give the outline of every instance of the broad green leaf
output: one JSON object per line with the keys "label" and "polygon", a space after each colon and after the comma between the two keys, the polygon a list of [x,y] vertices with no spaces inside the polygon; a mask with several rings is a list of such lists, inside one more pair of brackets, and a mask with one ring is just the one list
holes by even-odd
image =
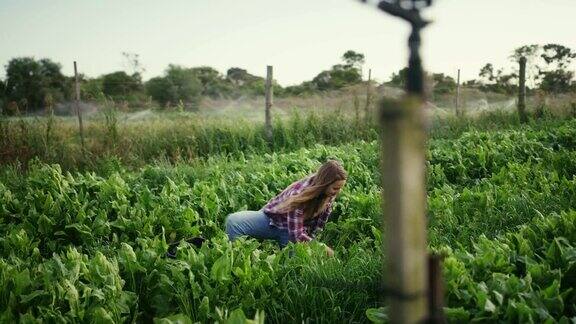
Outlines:
{"label": "broad green leaf", "polygon": [[230,277],[231,266],[230,261],[227,255],[223,254],[220,258],[215,261],[212,267],[211,272],[211,278],[219,282],[228,280]]}
{"label": "broad green leaf", "polygon": [[371,322],[376,323],[384,323],[388,321],[387,308],[385,307],[380,307],[378,308],[370,308],[365,311],[365,313],[367,317]]}
{"label": "broad green leaf", "polygon": [[154,323],[157,324],[191,324],[193,323],[191,319],[187,316],[183,314],[177,314],[167,317],[158,319],[156,318],[154,319]]}

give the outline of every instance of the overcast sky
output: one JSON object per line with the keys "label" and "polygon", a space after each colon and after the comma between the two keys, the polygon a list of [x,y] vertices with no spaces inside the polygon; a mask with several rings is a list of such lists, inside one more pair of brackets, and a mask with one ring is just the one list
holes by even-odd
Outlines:
{"label": "overcast sky", "polygon": [[[23,56],[46,57],[62,64],[64,74],[73,75],[73,61],[77,59],[80,72],[92,77],[127,68],[121,52],[138,53],[146,70],[144,80],[161,74],[170,63],[191,67],[204,65],[212,66],[224,74],[229,67],[241,67],[253,74],[265,76],[266,65],[274,65],[274,76],[283,86],[299,83],[340,62],[342,55],[348,48],[366,54],[365,75],[369,67],[378,81],[388,80],[391,74],[406,65],[408,25],[356,0],[180,0],[160,1],[128,0],[0,0],[0,77],[4,78],[4,67],[11,58]],[[513,49],[524,44],[559,43],[576,50],[576,0],[437,0],[432,8],[425,10],[424,15],[434,21],[423,33],[423,57],[426,70],[454,75],[460,67],[464,80],[476,78],[481,67],[487,62],[506,67],[511,65],[508,57]]]}

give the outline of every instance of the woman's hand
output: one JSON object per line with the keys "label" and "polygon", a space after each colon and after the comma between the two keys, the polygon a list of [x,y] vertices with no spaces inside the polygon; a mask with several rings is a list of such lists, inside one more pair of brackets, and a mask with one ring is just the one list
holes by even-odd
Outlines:
{"label": "woman's hand", "polygon": [[333,257],[334,256],[334,252],[333,249],[332,249],[324,243],[320,242],[319,242],[321,246],[323,246],[325,249],[326,254],[330,257]]}
{"label": "woman's hand", "polygon": [[332,250],[329,246],[325,245],[326,252],[329,257],[333,257],[334,255],[334,253],[333,248]]}

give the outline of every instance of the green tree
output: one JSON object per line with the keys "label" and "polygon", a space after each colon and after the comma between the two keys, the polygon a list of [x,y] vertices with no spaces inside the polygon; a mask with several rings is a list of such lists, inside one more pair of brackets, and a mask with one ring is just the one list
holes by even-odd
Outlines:
{"label": "green tree", "polygon": [[154,77],[146,82],[145,86],[147,94],[163,106],[167,106],[171,102],[176,102],[177,95],[173,89],[171,82],[165,77]]}
{"label": "green tree", "polygon": [[547,64],[552,65],[556,69],[566,69],[571,63],[574,58],[576,58],[576,53],[569,48],[562,45],[556,44],[547,44],[543,46],[543,52],[541,56]]}
{"label": "green tree", "polygon": [[543,46],[543,51],[541,55],[542,59],[546,62],[546,69],[540,70],[541,80],[540,89],[552,93],[562,93],[572,91],[572,80],[575,72],[567,70],[575,57],[576,59],[576,53],[569,48],[558,44],[547,44]]}
{"label": "green tree", "polygon": [[6,87],[4,81],[0,80],[0,110],[1,112],[3,108],[5,103],[6,93]]}
{"label": "green tree", "polygon": [[227,70],[227,72],[226,79],[230,81],[233,85],[237,86],[241,86],[247,83],[253,82],[257,80],[262,78],[255,76],[247,72],[247,70],[235,67],[233,67]]}
{"label": "green tree", "polygon": [[457,87],[456,82],[452,77],[445,75],[442,73],[434,73],[433,75],[432,73],[433,86],[433,90],[435,94],[444,94],[453,92],[456,88]]}
{"label": "green tree", "polygon": [[[453,78],[442,73],[436,73],[430,74],[426,73],[426,76],[429,81],[433,83],[433,90],[434,94],[443,94],[453,92],[456,88],[456,82]],[[405,89],[408,75],[408,68],[406,67],[397,72],[392,74],[391,79],[388,84]]]}
{"label": "green tree", "polygon": [[202,84],[194,72],[190,69],[171,64],[167,68],[163,77],[159,77],[153,78],[146,83],[146,91],[152,98],[164,106],[171,106],[182,102],[188,107],[192,107],[196,108],[200,103],[202,91]]}
{"label": "green tree", "polygon": [[103,83],[102,78],[96,78],[86,79],[82,78],[81,89],[81,97],[85,100],[90,100],[99,101],[104,99],[105,97],[103,90]]}
{"label": "green tree", "polygon": [[110,96],[114,98],[123,98],[138,91],[142,89],[142,83],[139,74],[128,75],[125,71],[118,71],[108,74],[102,76],[102,91],[105,95]]}
{"label": "green tree", "polygon": [[503,69],[498,69],[495,73],[494,67],[491,63],[487,63],[480,71],[479,76],[484,79],[480,86],[480,90],[487,91],[509,94],[513,94],[517,92],[518,87],[517,82],[518,77],[517,73],[512,73],[506,74]]}
{"label": "green tree", "polygon": [[41,76],[43,85],[42,98],[42,103],[41,107],[45,108],[47,103],[45,101],[46,98],[51,98],[49,104],[51,105],[55,102],[59,102],[71,98],[73,91],[72,84],[72,79],[68,78],[61,73],[62,66],[58,63],[53,62],[49,59],[42,59],[39,61],[41,69]]}
{"label": "green tree", "polygon": [[362,82],[361,67],[364,62],[364,55],[351,50],[347,50],[342,57],[344,64],[336,64],[329,70],[320,72],[312,81],[315,88],[321,91],[339,89],[346,86],[356,84]]}
{"label": "green tree", "polygon": [[225,79],[218,71],[211,67],[205,66],[197,67],[191,69],[192,73],[196,76],[202,85],[202,95],[213,98],[221,98],[226,96],[232,93],[232,84]]}
{"label": "green tree", "polygon": [[315,86],[316,89],[323,91],[333,89],[331,77],[331,71],[322,71],[322,72],[317,75],[317,76],[313,78],[312,82]]}
{"label": "green tree", "polygon": [[525,57],[527,61],[526,74],[527,84],[534,88],[538,87],[545,92],[554,93],[558,93],[571,91],[571,84],[574,74],[569,68],[574,58],[576,58],[576,53],[569,48],[559,44],[547,44],[543,46],[535,44],[531,45],[526,45],[516,48],[511,56],[511,58],[515,64],[515,70],[517,71],[516,65],[521,57]]}
{"label": "green tree", "polygon": [[334,65],[331,70],[324,71],[317,75],[312,81],[316,89],[322,91],[339,89],[343,87],[361,82],[361,76],[358,70],[354,68],[347,67],[344,65]]}
{"label": "green tree", "polygon": [[541,66],[541,57],[540,57],[542,49],[540,45],[534,44],[530,45],[526,45],[516,48],[513,53],[510,57],[514,64],[514,70],[519,71],[518,63],[521,57],[526,58],[526,85],[531,88],[535,88],[541,79],[540,71],[542,67]]}
{"label": "green tree", "polygon": [[343,54],[342,58],[345,63],[347,67],[351,67],[356,68],[360,70],[365,61],[365,57],[364,54],[359,53],[352,50],[348,50]]}
{"label": "green tree", "polygon": [[496,80],[496,77],[494,72],[494,68],[492,64],[490,62],[480,69],[479,76],[491,82]]}
{"label": "green tree", "polygon": [[140,61],[140,57],[139,54],[127,52],[122,52],[122,56],[124,57],[125,64],[124,62],[126,68],[133,74],[131,75],[137,75],[140,77],[146,70]]}
{"label": "green tree", "polygon": [[479,87],[480,84],[479,84],[478,80],[474,79],[464,82],[463,85],[464,87],[468,87],[472,88]]}
{"label": "green tree", "polygon": [[[244,96],[252,97],[257,96],[261,96],[265,94],[265,78],[253,75],[240,68],[234,67],[227,70],[226,80],[230,83],[233,88],[233,97]],[[278,83],[273,80],[273,90],[275,95],[283,95],[284,90]]]}
{"label": "green tree", "polygon": [[317,89],[315,84],[311,81],[307,81],[303,82],[299,85],[287,86],[289,87],[284,88],[283,95],[286,96],[295,96],[310,95],[314,93]]}
{"label": "green tree", "polygon": [[330,72],[330,76],[331,84],[332,88],[337,89],[341,88],[345,86],[354,84],[359,83],[362,81],[360,70],[352,65],[353,66],[347,65],[334,65]]}
{"label": "green tree", "polygon": [[573,91],[572,80],[574,76],[574,72],[561,69],[543,72],[543,76],[540,85],[540,89],[545,91],[549,93],[564,93],[568,92]]}
{"label": "green tree", "polygon": [[[333,65],[330,69],[321,72],[310,81],[305,81],[300,84],[282,88],[275,83],[274,88],[275,94],[286,95],[305,95],[312,94],[318,91],[336,90],[351,85],[357,84],[362,82],[361,69],[364,59],[364,55],[348,49],[342,56],[343,64],[339,64]],[[231,74],[237,73],[240,71],[229,71],[229,79]]]}
{"label": "green tree", "polygon": [[38,61],[31,57],[12,58],[6,66],[6,94],[7,100],[17,102],[25,110],[36,110],[44,107],[44,99],[50,97],[56,102],[70,97],[71,93],[71,84],[61,72],[61,65],[48,59],[42,59]]}
{"label": "green tree", "polygon": [[398,73],[393,73],[390,80],[389,84],[403,88],[405,88],[407,82],[408,68],[409,67],[406,67],[398,71]]}

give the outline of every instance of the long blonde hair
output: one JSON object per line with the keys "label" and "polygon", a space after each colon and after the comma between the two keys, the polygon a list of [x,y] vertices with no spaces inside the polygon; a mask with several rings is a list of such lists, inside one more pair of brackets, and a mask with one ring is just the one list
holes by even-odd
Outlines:
{"label": "long blonde hair", "polygon": [[320,208],[322,208],[330,197],[325,194],[328,187],[336,181],[346,180],[348,176],[342,165],[337,160],[328,160],[320,166],[317,172],[312,175],[310,186],[306,188],[299,193],[290,197],[285,201],[276,207],[283,212],[288,212],[298,208],[302,208],[304,212],[304,218],[307,219],[313,217],[315,217]]}

